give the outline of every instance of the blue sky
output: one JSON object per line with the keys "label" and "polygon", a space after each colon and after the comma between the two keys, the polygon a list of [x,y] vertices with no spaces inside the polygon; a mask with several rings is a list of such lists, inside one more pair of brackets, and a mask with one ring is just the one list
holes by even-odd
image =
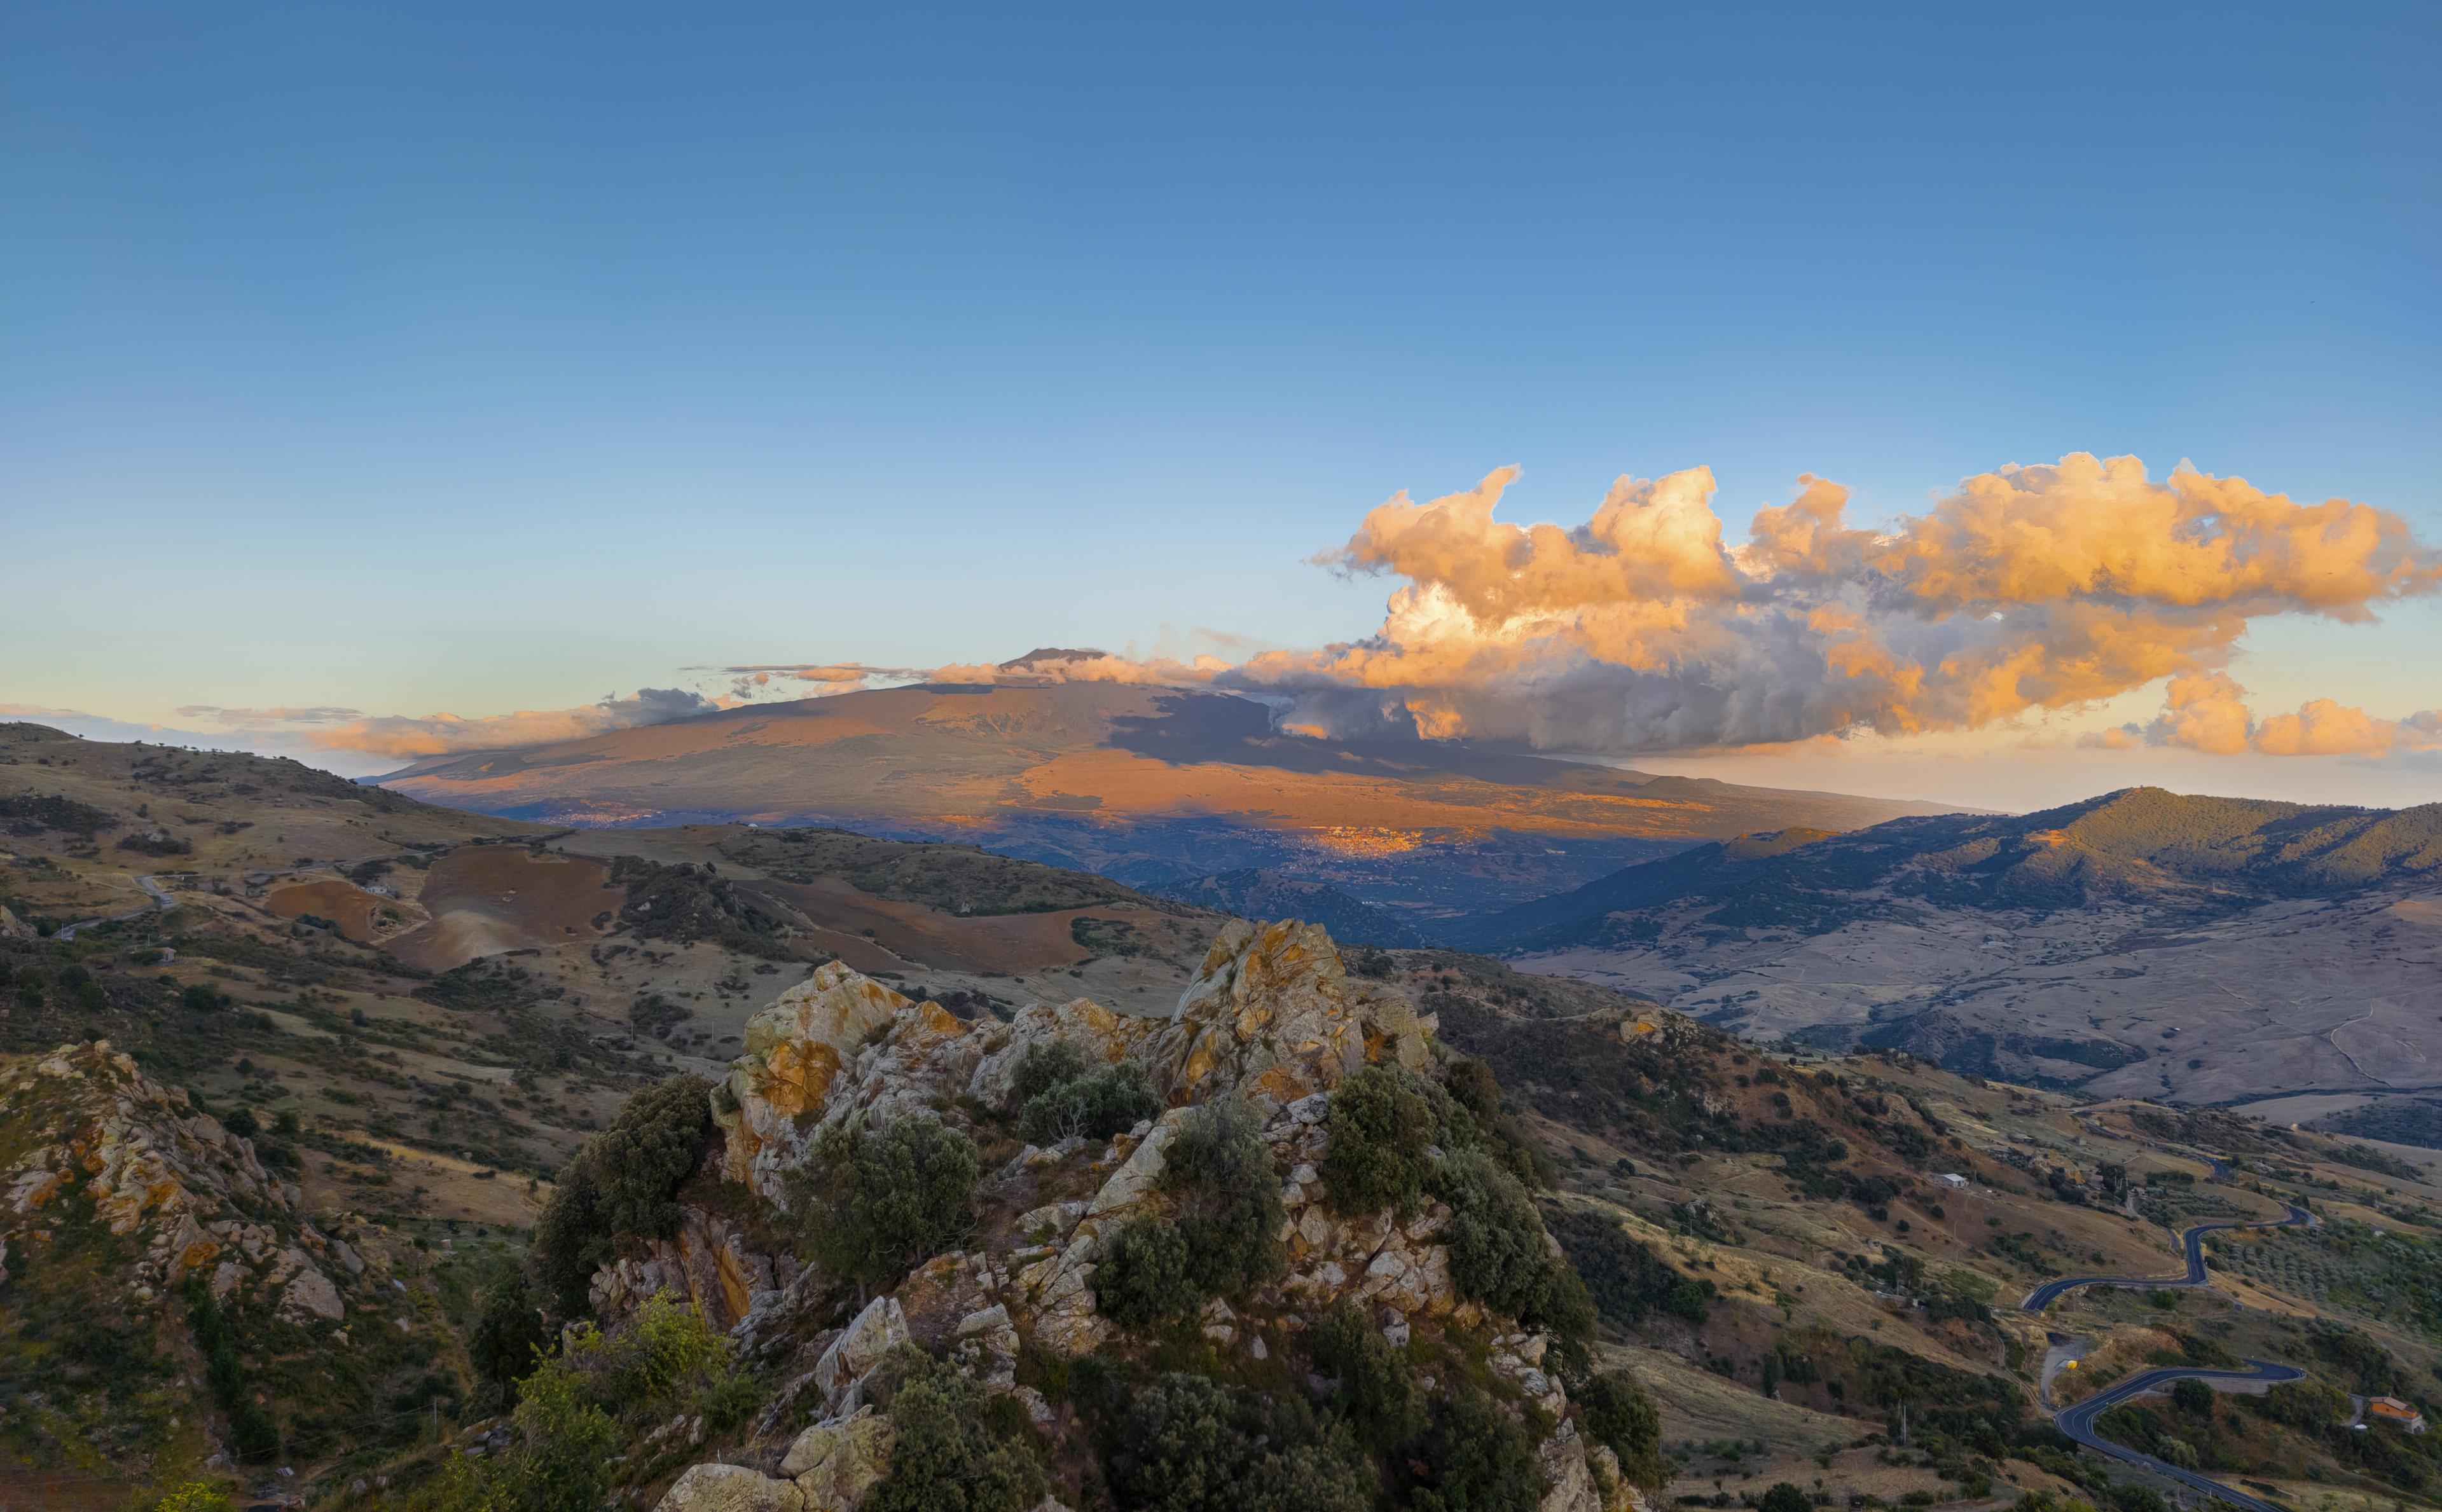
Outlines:
{"label": "blue sky", "polygon": [[[1385,589],[1305,565],[1394,489],[1439,495],[1522,463],[1503,516],[1582,520],[1614,476],[1710,465],[1732,532],[1809,471],[1848,483],[1865,518],[1920,509],[1964,475],[2087,449],[2382,505],[2442,541],[2442,329],[2437,327],[2442,8],[2414,7],[403,6],[20,5],[0,11],[0,340],[1,701],[158,721],[182,705],[341,704],[385,714],[556,708],[733,661],[983,661],[1048,643],[1152,648],[1166,625],[1307,647],[1374,630]],[[2251,635],[2245,681],[2273,704],[2326,694],[2395,715],[2442,702],[2442,617],[2420,604],[2370,628],[2282,622]]]}

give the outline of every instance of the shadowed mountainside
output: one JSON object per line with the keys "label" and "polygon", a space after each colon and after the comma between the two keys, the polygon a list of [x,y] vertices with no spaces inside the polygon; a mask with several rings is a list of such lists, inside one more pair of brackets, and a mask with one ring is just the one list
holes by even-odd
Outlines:
{"label": "shadowed mountainside", "polygon": [[1664,777],[1531,755],[1413,739],[1336,743],[1278,732],[1265,705],[1228,694],[1116,683],[928,684],[740,709],[544,746],[427,758],[383,779],[385,787],[434,803],[558,825],[614,827],[724,822],[835,825],[894,838],[960,839],[1047,864],[1095,871],[1139,887],[1162,888],[1225,870],[1273,870],[1428,918],[1545,895],[1702,840],[1798,824],[1843,829],[1931,810],[1930,806]]}

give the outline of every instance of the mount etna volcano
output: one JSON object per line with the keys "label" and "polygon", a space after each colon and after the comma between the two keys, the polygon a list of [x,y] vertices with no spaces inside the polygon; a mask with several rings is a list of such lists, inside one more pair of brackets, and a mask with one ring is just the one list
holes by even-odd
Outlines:
{"label": "mount etna volcano", "polygon": [[894,838],[959,839],[1024,858],[1096,871],[1139,887],[1167,888],[1216,873],[1259,868],[1330,886],[1415,919],[1478,912],[1549,895],[1704,841],[1795,826],[1837,830],[1941,811],[1933,806],[1661,776],[1540,756],[1412,738],[1342,743],[1281,732],[1265,703],[1225,693],[1114,683],[933,683],[742,708],[534,747],[431,756],[381,779],[384,787],[446,806],[563,826],[616,828],[698,823],[828,824]]}

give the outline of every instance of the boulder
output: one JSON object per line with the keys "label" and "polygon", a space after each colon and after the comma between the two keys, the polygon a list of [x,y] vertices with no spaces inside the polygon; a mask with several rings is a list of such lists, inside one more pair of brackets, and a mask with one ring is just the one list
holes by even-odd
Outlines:
{"label": "boulder", "polygon": [[835,960],[821,967],[748,1021],[744,1030],[744,1052],[735,1061],[721,1096],[714,1097],[714,1117],[725,1135],[723,1175],[762,1188],[760,1157],[774,1139],[781,1139],[793,1150],[792,1123],[801,1116],[822,1111],[834,1080],[869,1033],[893,1022],[911,1000]]}
{"label": "boulder", "polygon": [[803,1497],[804,1512],[850,1512],[889,1471],[891,1451],[896,1440],[896,1427],[866,1405],[848,1417],[828,1420],[809,1427],[793,1443],[780,1466],[781,1473],[793,1480]]}
{"label": "boulder", "polygon": [[793,1482],[773,1479],[747,1466],[706,1463],[688,1467],[656,1505],[656,1512],[805,1512],[805,1497]]}
{"label": "boulder", "polygon": [[1539,1512],[1604,1512],[1603,1500],[1588,1464],[1585,1448],[1574,1423],[1564,1421],[1544,1443],[1538,1456],[1547,1489],[1539,1505]]}
{"label": "boulder", "polygon": [[910,1340],[906,1319],[898,1300],[887,1295],[871,1301],[815,1363],[812,1384],[823,1393],[827,1407],[836,1409],[891,1348]]}

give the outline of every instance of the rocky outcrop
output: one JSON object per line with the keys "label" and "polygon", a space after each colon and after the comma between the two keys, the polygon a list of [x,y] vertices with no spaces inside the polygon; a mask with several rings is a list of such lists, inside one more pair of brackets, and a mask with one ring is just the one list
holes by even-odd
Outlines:
{"label": "rocky outcrop", "polygon": [[0,1110],[24,1136],[24,1150],[0,1176],[0,1247],[35,1263],[67,1222],[90,1220],[130,1246],[135,1257],[125,1275],[132,1301],[149,1303],[197,1272],[209,1272],[215,1296],[259,1297],[290,1322],[339,1321],[347,1312],[334,1266],[352,1278],[364,1268],[354,1249],[301,1218],[297,1192],[264,1170],[250,1143],[194,1109],[183,1089],[162,1087],[102,1040],[0,1069]]}
{"label": "rocky outcrop", "polygon": [[[1448,1208],[1431,1202],[1411,1217],[1335,1215],[1321,1199],[1329,1092],[1368,1063],[1428,1068],[1431,1028],[1397,992],[1348,976],[1327,934],[1301,922],[1229,923],[1168,1017],[1125,1015],[1086,999],[1025,1005],[1006,1023],[968,1022],[830,963],[749,1021],[746,1050],[713,1097],[725,1175],[785,1207],[792,1174],[825,1123],[858,1114],[882,1119],[918,1111],[961,1124],[976,1105],[1007,1107],[1016,1068],[1035,1047],[1065,1041],[1092,1063],[1136,1062],[1170,1107],[1104,1145],[1077,1140],[1019,1153],[979,1193],[996,1246],[936,1256],[834,1332],[792,1318],[821,1287],[762,1268],[709,1216],[692,1215],[677,1238],[601,1272],[595,1302],[613,1305],[656,1288],[683,1289],[788,1379],[760,1432],[795,1431],[786,1454],[760,1469],[699,1466],[662,1504],[669,1512],[731,1506],[847,1512],[887,1472],[893,1430],[865,1400],[865,1380],[891,1348],[913,1341],[952,1361],[990,1393],[1011,1394],[1048,1431],[1060,1427],[1048,1401],[1016,1383],[1021,1352],[1074,1357],[1113,1337],[1093,1288],[1105,1239],[1130,1219],[1171,1211],[1163,1181],[1172,1144],[1194,1107],[1231,1097],[1254,1106],[1280,1178],[1285,1273],[1255,1296],[1208,1308],[1200,1326],[1215,1346],[1258,1359],[1331,1306],[1357,1304],[1395,1342],[1450,1324],[1492,1331],[1487,1365],[1516,1397],[1558,1418],[1568,1405],[1558,1382],[1542,1369],[1543,1337],[1512,1331],[1457,1294],[1450,1272]],[[1544,1444],[1549,1512],[1609,1512],[1606,1477],[1573,1430]]]}
{"label": "rocky outcrop", "polygon": [[685,1296],[712,1326],[727,1332],[759,1306],[768,1306],[794,1276],[797,1263],[784,1255],[777,1260],[755,1252],[735,1227],[718,1215],[688,1207],[676,1235],[653,1239],[642,1252],[617,1259],[597,1272],[591,1283],[590,1303],[597,1318],[624,1317],[652,1294],[665,1290]]}
{"label": "rocky outcrop", "polygon": [[867,1406],[846,1417],[823,1421],[808,1428],[792,1444],[779,1467],[782,1475],[793,1481],[803,1497],[807,1512],[847,1512],[860,1503],[867,1492],[887,1475],[897,1430]]}
{"label": "rocky outcrop", "polygon": [[911,1339],[904,1313],[897,1298],[886,1296],[874,1299],[816,1361],[812,1383],[829,1408],[837,1411],[852,1405],[852,1394],[889,1351]]}
{"label": "rocky outcrop", "polygon": [[811,1129],[834,1114],[859,1108],[885,1115],[895,1106],[920,1107],[947,1083],[962,1083],[981,1049],[971,1041],[968,1025],[933,1001],[920,1004],[836,961],[825,965],[747,1022],[744,1051],[713,1095],[713,1116],[724,1135],[723,1175],[778,1204],[785,1204],[784,1174],[802,1158]]}
{"label": "rocky outcrop", "polygon": [[657,1512],[805,1512],[805,1497],[793,1481],[773,1479],[748,1466],[708,1463],[689,1466],[657,1504]]}
{"label": "rocky outcrop", "polygon": [[1389,1058],[1412,1068],[1425,1065],[1428,1053],[1419,1019],[1403,996],[1348,979],[1337,949],[1322,927],[1290,920],[1261,924],[1233,920],[1212,941],[1196,979],[1185,990],[1171,1023],[1156,1039],[1145,1059],[1174,1103],[1196,1102],[1231,1092],[1270,1108],[1331,1088],[1368,1061]]}

